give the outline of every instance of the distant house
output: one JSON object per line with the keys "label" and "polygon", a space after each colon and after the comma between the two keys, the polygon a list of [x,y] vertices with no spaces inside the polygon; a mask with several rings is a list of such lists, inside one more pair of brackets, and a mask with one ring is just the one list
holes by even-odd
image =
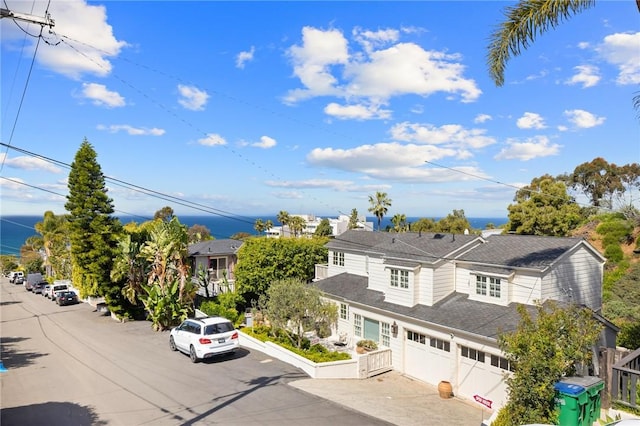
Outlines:
{"label": "distant house", "polygon": [[209,294],[214,295],[226,290],[223,286],[228,285],[230,290],[234,288],[235,280],[234,272],[237,261],[237,252],[243,242],[235,239],[216,239],[214,240],[209,240],[189,245],[188,250],[188,254],[191,264],[192,272],[195,280],[198,271],[203,269],[207,271],[209,282]]}
{"label": "distant house", "polygon": [[441,381],[450,381],[456,396],[472,399],[477,395],[492,401],[497,408],[507,402],[504,375],[511,367],[496,344],[499,333],[514,330],[520,318],[515,307],[520,304],[534,308],[535,302],[551,300],[581,304],[597,311],[601,308],[603,267],[605,259],[584,239],[509,235],[493,235],[486,238],[476,235],[458,235],[439,233],[398,233],[347,231],[328,242],[328,265],[316,265],[316,277],[321,278],[314,283],[339,307],[339,319],[336,334],[349,337],[352,343],[360,339],[373,339],[382,347],[391,349],[393,369],[435,386]]}
{"label": "distant house", "polygon": [[[290,217],[301,217],[305,222],[305,227],[300,237],[308,237],[313,236],[317,228],[323,219],[314,215],[295,214]],[[332,231],[332,236],[337,236],[348,230],[350,220],[350,216],[344,215],[339,215],[338,218],[327,218]],[[275,226],[264,232],[268,238],[276,238],[292,236],[292,232],[287,225],[283,226]],[[373,231],[373,222],[367,222],[365,217],[359,216],[356,229],[369,231]]]}

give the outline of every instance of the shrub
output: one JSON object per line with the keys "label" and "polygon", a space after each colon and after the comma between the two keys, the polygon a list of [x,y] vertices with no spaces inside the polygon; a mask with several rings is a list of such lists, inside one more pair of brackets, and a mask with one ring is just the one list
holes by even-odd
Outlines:
{"label": "shrub", "polygon": [[372,340],[368,339],[362,339],[364,340],[360,340],[357,342],[357,346],[362,348],[366,350],[377,350],[378,346],[376,342]]}
{"label": "shrub", "polygon": [[624,258],[624,254],[621,247],[617,244],[611,244],[606,246],[604,254],[608,261],[614,263],[618,263]]}
{"label": "shrub", "polygon": [[246,327],[241,331],[263,342],[270,341],[279,345],[290,351],[317,363],[328,362],[351,359],[351,355],[343,352],[331,351],[319,344],[310,345],[309,339],[303,339],[303,349],[299,349],[290,344],[290,339],[283,334],[276,332],[274,337],[269,326],[259,326],[257,327]]}

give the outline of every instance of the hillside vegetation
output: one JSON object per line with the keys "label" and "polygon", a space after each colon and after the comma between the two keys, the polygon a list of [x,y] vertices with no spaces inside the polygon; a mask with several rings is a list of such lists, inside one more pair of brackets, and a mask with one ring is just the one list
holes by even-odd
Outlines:
{"label": "hillside vegetation", "polygon": [[598,216],[576,230],[573,235],[583,237],[599,251],[607,260],[605,267],[603,287],[603,314],[621,329],[618,337],[618,345],[631,349],[636,349],[640,347],[640,227],[636,221],[627,219],[621,214],[609,214]]}

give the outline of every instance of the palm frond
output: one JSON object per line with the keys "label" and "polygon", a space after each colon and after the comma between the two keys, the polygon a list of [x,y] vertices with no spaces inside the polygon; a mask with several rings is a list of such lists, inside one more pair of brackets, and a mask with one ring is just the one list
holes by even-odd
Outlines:
{"label": "palm frond", "polygon": [[490,37],[488,56],[489,73],[497,86],[502,86],[504,82],[504,73],[508,60],[513,56],[519,56],[521,49],[527,49],[538,35],[556,27],[559,23],[584,10],[591,7],[595,4],[595,0],[522,0],[517,5],[506,7],[504,11],[506,20],[499,25]]}

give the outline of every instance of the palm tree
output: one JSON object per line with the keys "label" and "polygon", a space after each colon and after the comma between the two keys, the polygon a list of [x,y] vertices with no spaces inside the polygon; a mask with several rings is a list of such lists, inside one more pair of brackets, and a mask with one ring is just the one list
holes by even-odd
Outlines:
{"label": "palm tree", "polygon": [[288,224],[291,231],[295,237],[302,235],[303,232],[306,227],[306,222],[303,217],[299,216],[294,216],[289,218]]}
{"label": "palm tree", "polygon": [[392,200],[388,198],[387,193],[378,191],[374,196],[370,195],[369,198],[370,207],[368,211],[373,213],[376,217],[378,222],[378,230],[380,230],[381,223],[382,219],[385,215],[391,205]]}
{"label": "palm tree", "polygon": [[[556,27],[563,21],[595,5],[595,0],[521,0],[514,6],[506,6],[505,11],[506,20],[498,25],[497,29],[491,34],[488,55],[488,65],[490,75],[497,86],[502,86],[504,82],[504,73],[507,61],[513,56],[519,56],[521,49],[525,49],[534,42],[536,36]],[[633,97],[633,107],[640,112],[640,94]],[[637,7],[640,12],[640,0],[636,0]]]}
{"label": "palm tree", "polygon": [[396,232],[406,232],[409,227],[408,228],[407,222],[407,218],[405,214],[397,214],[392,217],[391,221],[394,226],[393,230]]}
{"label": "palm tree", "polygon": [[284,237],[285,226],[288,226],[291,219],[290,215],[287,211],[281,210],[283,211],[280,211],[276,217],[276,218],[281,224],[282,225],[281,230],[281,235],[283,235]]}

